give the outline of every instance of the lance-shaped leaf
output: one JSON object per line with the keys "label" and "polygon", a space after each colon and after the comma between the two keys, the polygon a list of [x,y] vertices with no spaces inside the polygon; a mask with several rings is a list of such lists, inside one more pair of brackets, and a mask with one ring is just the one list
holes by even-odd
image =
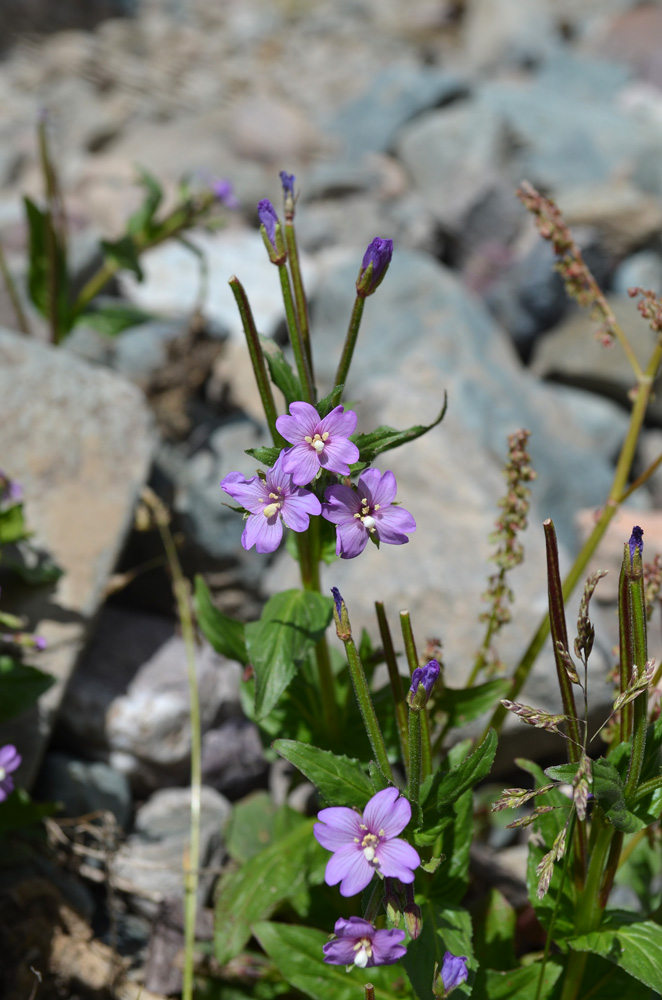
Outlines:
{"label": "lance-shaped leaf", "polygon": [[627,912],[613,911],[607,913],[600,929],[571,939],[567,942],[573,950],[588,951],[604,957],[658,993],[662,993],[662,964],[659,959],[662,952],[662,927],[653,921],[638,919],[637,915]]}
{"label": "lance-shaped leaf", "polygon": [[431,430],[441,422],[447,409],[447,396],[444,392],[444,404],[437,418],[429,425],[415,425],[405,430],[399,431],[385,425],[381,426],[369,433],[352,435],[351,440],[358,446],[360,453],[360,460],[350,467],[352,472],[358,471],[373,460],[377,455],[414,440]]}
{"label": "lance-shaped leaf", "polygon": [[290,403],[303,399],[303,393],[300,380],[291,367],[280,347],[271,338],[260,336],[260,341],[264,357],[268,366],[271,380],[284,395],[288,408]]}
{"label": "lance-shaped leaf", "polygon": [[272,745],[274,750],[300,770],[318,789],[325,801],[336,806],[356,807],[363,809],[366,803],[374,794],[373,784],[363,770],[358,760],[342,756],[294,740],[278,739]]}
{"label": "lance-shaped leaf", "polygon": [[255,458],[259,462],[270,468],[275,464],[281,451],[280,448],[264,446],[262,447],[246,449],[245,453],[251,457]]}
{"label": "lance-shaped leaf", "polygon": [[209,590],[201,576],[197,574],[195,582],[194,604],[198,623],[204,635],[215,650],[222,655],[246,665],[249,661],[245,640],[245,627],[243,623],[229,617],[216,608],[212,602]]}

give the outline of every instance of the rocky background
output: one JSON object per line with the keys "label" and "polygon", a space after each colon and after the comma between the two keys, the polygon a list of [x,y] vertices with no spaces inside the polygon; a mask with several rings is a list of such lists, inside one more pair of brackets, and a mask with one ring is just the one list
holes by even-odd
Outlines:
{"label": "rocky background", "polygon": [[[348,392],[359,415],[359,430],[433,421],[448,391],[449,409],[443,424],[413,445],[385,456],[419,528],[408,546],[371,551],[326,571],[325,584],[340,586],[355,624],[373,627],[372,602],[383,599],[393,620],[407,606],[418,637],[440,636],[450,684],[460,685],[480,637],[476,627],[509,432],[528,427],[536,481],[525,564],[513,574],[516,614],[499,650],[507,663],[516,662],[546,605],[541,521],[553,516],[567,563],[607,493],[626,423],[631,376],[618,347],[601,348],[592,335],[590,319],[567,302],[551,256],[513,192],[524,178],[556,197],[643,362],[654,337],[625,293],[631,284],[662,291],[662,5],[628,0],[333,0],[97,0],[85,3],[5,0],[0,48],[0,239],[17,280],[26,274],[23,196],[43,197],[34,126],[45,111],[67,208],[74,262],[82,281],[96,263],[98,238],[116,238],[138,201],[137,166],[153,171],[172,198],[183,174],[202,184],[229,178],[239,204],[221,231],[193,236],[208,261],[209,281],[200,316],[197,259],[175,242],[147,256],[143,284],[124,273],[109,291],[146,309],[154,318],[111,341],[80,327],[58,351],[43,343],[45,330],[32,310],[36,339],[20,338],[8,298],[0,291],[1,467],[24,485],[29,524],[67,572],[54,592],[27,598],[21,608],[50,643],[39,664],[59,677],[36,717],[1,735],[16,741],[26,760],[23,778],[41,797],[62,800],[67,817],[107,808],[119,830],[111,854],[120,947],[152,991],[176,991],[178,873],[186,834],[190,740],[184,657],[165,571],[132,572],[162,554],[157,540],[130,531],[138,491],[146,481],[172,506],[187,573],[203,572],[223,610],[255,618],[265,597],[297,579],[285,553],[266,558],[240,549],[240,521],[224,505],[218,482],[229,470],[253,468],[243,451],[267,440],[228,280],[233,272],[246,284],[261,332],[283,338],[279,285],[257,231],[256,202],[266,196],[280,206],[279,169],[297,175],[297,228],[311,301],[316,372],[324,391],[334,376],[364,249],[375,235],[394,238],[395,254],[387,279],[367,305]],[[240,669],[202,644],[198,664],[203,709],[204,863],[213,869],[223,863],[222,829],[235,800],[267,786],[278,802],[291,794],[287,768],[266,763],[259,734],[239,711]],[[598,564],[614,570],[633,521],[643,525],[648,556],[662,543],[659,476],[638,493],[602,549]],[[602,586],[592,706],[601,718],[611,697],[603,679],[613,640],[614,572]],[[525,700],[551,708],[557,701],[548,660],[542,657]],[[662,448],[662,406],[656,400],[637,460],[641,470]],[[506,735],[503,767],[516,751],[534,755],[543,744],[515,725]],[[65,886],[85,918],[98,920],[99,901],[85,882]]]}

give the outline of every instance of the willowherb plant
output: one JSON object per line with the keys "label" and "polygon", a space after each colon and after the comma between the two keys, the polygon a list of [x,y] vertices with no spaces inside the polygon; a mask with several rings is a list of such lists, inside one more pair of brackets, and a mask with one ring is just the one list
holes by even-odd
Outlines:
{"label": "willowherb plant", "polygon": [[[281,806],[274,817],[267,802],[237,804],[227,836],[232,863],[222,874],[216,897],[215,957],[227,982],[236,963],[258,945],[269,975],[316,1000],[349,995],[330,966],[345,965],[371,1000],[376,996],[443,998],[449,995],[571,1000],[595,994],[595,982],[637,999],[662,990],[660,964],[645,957],[662,953],[662,933],[650,890],[641,914],[624,916],[607,905],[621,860],[658,864],[637,854],[645,830],[656,829],[662,807],[662,718],[649,712],[648,694],[661,680],[646,647],[647,603],[659,589],[659,559],[644,576],[640,528],[626,544],[619,588],[620,664],[609,724],[615,734],[606,757],[597,756],[589,730],[588,662],[595,642],[589,607],[601,573],[591,575],[583,591],[574,644],[569,641],[564,606],[619,504],[634,490],[628,478],[652,382],[662,359],[659,335],[646,370],[632,366],[637,384],[629,428],[606,505],[567,579],[561,580],[553,523],[543,524],[549,583],[549,612],[511,676],[474,685],[480,671],[497,661],[491,641],[508,619],[511,593],[505,577],[523,558],[519,535],[527,520],[531,470],[525,429],[512,434],[505,473],[508,484],[495,534],[497,573],[489,581],[485,636],[465,687],[455,690],[444,683],[439,640],[426,640],[420,657],[408,611],[399,616],[408,682],[400,677],[398,655],[384,607],[376,602],[381,648],[352,631],[351,611],[334,585],[330,595],[321,592],[321,564],[349,558],[358,573],[367,542],[404,545],[415,528],[415,515],[398,506],[396,476],[373,465],[383,453],[429,432],[443,419],[446,405],[432,425],[358,432],[357,414],[342,401],[366,303],[386,277],[394,249],[389,239],[373,239],[359,266],[353,307],[332,390],[320,399],[314,375],[313,343],[295,236],[295,177],[283,171],[284,222],[269,201],[259,202],[258,214],[267,253],[279,272],[293,361],[257,334],[248,299],[237,276],[229,281],[239,309],[272,444],[247,453],[264,467],[253,477],[229,470],[221,484],[245,518],[241,544],[265,554],[277,550],[289,528],[288,549],[299,564],[301,585],[269,598],[258,621],[242,624],[217,611],[201,577],[195,582],[198,623],[216,649],[247,667],[243,705],[273,749],[315,786],[322,803],[316,821]],[[544,954],[516,957],[516,915],[496,889],[481,912],[465,907],[473,830],[472,790],[492,769],[499,729],[509,711],[529,725],[562,735],[566,761],[543,772],[534,762],[519,762],[534,777],[535,788],[507,788],[492,808],[526,810],[509,825],[530,830],[528,896],[547,937]],[[632,361],[630,345],[602,307],[604,300],[556,206],[526,185],[522,197],[555,247],[570,292],[597,310]],[[563,711],[527,707],[517,697],[550,631]],[[480,738],[448,742],[450,732],[489,711],[493,714]],[[388,687],[374,691],[373,670],[382,660],[388,668]],[[490,946],[490,935],[503,919],[503,948]],[[288,412],[278,414],[271,385],[282,390]],[[647,295],[643,301],[655,327],[657,306]],[[328,643],[327,630],[333,620],[339,646]]]}

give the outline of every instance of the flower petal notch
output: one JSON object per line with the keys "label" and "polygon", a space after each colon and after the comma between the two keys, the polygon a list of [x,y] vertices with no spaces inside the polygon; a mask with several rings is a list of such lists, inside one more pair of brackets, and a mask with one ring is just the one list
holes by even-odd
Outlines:
{"label": "flower petal notch", "polygon": [[313,832],[318,843],[334,853],[326,865],[325,882],[331,886],[340,883],[340,894],[349,897],[361,892],[370,882],[376,872],[383,876],[396,878],[406,884],[414,881],[414,869],[420,865],[419,855],[413,847],[397,836],[409,823],[411,816],[411,806],[395,787],[390,787],[377,793],[369,800],[362,815],[347,807],[331,807],[320,810]]}
{"label": "flower petal notch", "polygon": [[277,430],[293,446],[284,453],[283,468],[292,478],[294,483],[302,486],[311,482],[321,468],[347,477],[350,473],[349,464],[358,461],[360,449],[348,438],[356,430],[357,418],[356,412],[349,410],[345,411],[342,405],[337,406],[322,419],[315,408],[307,402],[299,401],[290,404],[289,415],[280,415],[276,421]]}
{"label": "flower petal notch", "polygon": [[221,482],[222,489],[244,507],[248,514],[241,541],[243,547],[248,551],[254,544],[258,553],[270,553],[277,549],[283,537],[283,523],[297,533],[308,529],[310,517],[321,513],[321,504],[313,493],[295,486],[290,475],[283,470],[283,452],[263,477],[257,475],[248,480],[239,472],[229,473]]}
{"label": "flower petal notch", "polygon": [[409,540],[406,535],[416,530],[415,519],[408,511],[394,504],[397,488],[395,477],[390,470],[382,474],[374,468],[364,471],[359,480],[357,489],[344,485],[335,485],[327,488],[321,516],[336,524],[337,537],[336,554],[342,558],[354,558],[364,550],[369,538],[377,542],[398,545],[406,544]]}
{"label": "flower petal notch", "polygon": [[371,923],[353,915],[348,919],[340,918],[335,925],[335,938],[323,946],[324,961],[330,964],[345,965],[349,967],[355,965],[362,968],[393,964],[400,960],[406,953],[406,949],[401,943],[405,937],[405,932],[399,929],[383,930],[376,930]]}

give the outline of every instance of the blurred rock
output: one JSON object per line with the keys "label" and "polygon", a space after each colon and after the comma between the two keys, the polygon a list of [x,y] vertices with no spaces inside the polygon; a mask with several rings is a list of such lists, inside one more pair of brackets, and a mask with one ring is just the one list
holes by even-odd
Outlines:
{"label": "blurred rock", "polygon": [[255,788],[265,786],[269,767],[265,759],[261,740],[257,727],[243,717],[229,718],[219,726],[205,732],[202,741],[202,771],[205,784],[215,788],[232,800],[239,798]]}
{"label": "blurred rock", "polygon": [[131,789],[125,776],[102,762],[87,762],[56,751],[46,756],[38,777],[35,792],[36,798],[45,801],[53,801],[61,804],[61,813],[68,818],[74,818],[102,810],[111,812],[122,830],[128,830],[132,812]]}
{"label": "blurred rock", "polygon": [[532,6],[527,0],[473,0],[468,4],[463,29],[463,45],[468,69],[479,72],[492,72],[512,67],[525,68],[535,67],[552,53],[559,46],[560,40],[555,23],[553,3],[541,0]]}
{"label": "blurred rock", "polygon": [[618,179],[600,184],[592,184],[573,189],[558,191],[556,201],[564,216],[566,222],[571,226],[589,226],[598,231],[601,245],[611,254],[621,256],[640,247],[657,235],[662,227],[662,200],[644,193],[632,185]]}
{"label": "blurred rock", "polygon": [[620,296],[627,296],[629,287],[641,287],[647,290],[652,290],[659,296],[662,292],[662,255],[654,250],[642,250],[625,258],[615,270],[612,280],[612,289],[614,294]]}

